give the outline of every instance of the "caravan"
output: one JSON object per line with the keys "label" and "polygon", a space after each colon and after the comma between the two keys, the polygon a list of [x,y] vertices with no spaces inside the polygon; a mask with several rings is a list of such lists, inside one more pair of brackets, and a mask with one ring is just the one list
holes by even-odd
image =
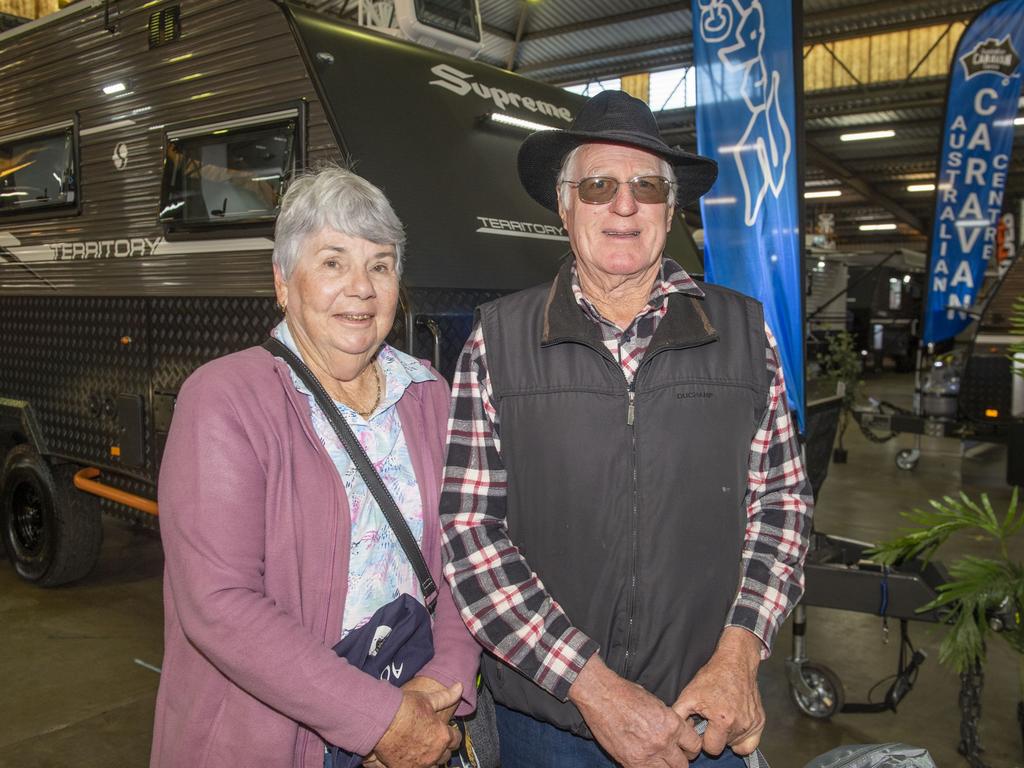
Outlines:
{"label": "caravan", "polygon": [[[207,360],[262,341],[280,317],[274,305],[270,255],[275,214],[288,178],[298,169],[326,161],[346,164],[385,190],[408,229],[407,297],[396,326],[398,346],[434,361],[449,376],[478,303],[549,278],[569,245],[558,220],[531,201],[516,180],[516,151],[527,129],[567,127],[581,98],[494,68],[272,0],[81,0],[56,14],[0,34],[0,494],[0,530],[9,559],[23,578],[49,587],[86,575],[97,559],[102,539],[101,511],[155,527],[157,476],[177,390],[190,372]],[[698,268],[692,244],[677,226],[668,250],[681,264]]]}

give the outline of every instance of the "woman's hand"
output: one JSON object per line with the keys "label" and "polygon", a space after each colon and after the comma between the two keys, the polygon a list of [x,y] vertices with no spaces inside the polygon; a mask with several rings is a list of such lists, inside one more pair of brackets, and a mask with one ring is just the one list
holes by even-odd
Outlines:
{"label": "woman's hand", "polygon": [[374,748],[371,757],[388,768],[430,768],[447,762],[453,750],[458,747],[461,737],[458,729],[448,725],[450,715],[442,718],[442,713],[454,710],[461,698],[462,686],[459,682],[447,688],[442,688],[434,681],[430,681],[441,689],[427,692],[416,690],[411,681],[403,689],[403,700],[390,726]]}

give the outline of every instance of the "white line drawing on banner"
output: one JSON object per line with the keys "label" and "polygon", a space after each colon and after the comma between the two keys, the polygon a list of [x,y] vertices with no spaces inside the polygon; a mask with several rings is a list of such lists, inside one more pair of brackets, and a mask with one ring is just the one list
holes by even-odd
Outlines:
{"label": "white line drawing on banner", "polygon": [[702,0],[699,4],[701,13],[700,19],[701,37],[705,42],[714,43],[721,42],[728,34],[733,24],[733,12],[728,0]]}
{"label": "white line drawing on banner", "polygon": [[[745,8],[740,0],[732,0],[732,9],[722,0],[701,0],[701,36],[709,44],[724,40],[731,35],[732,43],[718,48],[717,57],[730,70],[744,70],[740,92],[750,114],[745,131],[734,144],[721,147],[720,152],[733,154],[744,192],[745,204],[744,219],[747,226],[755,224],[768,190],[778,199],[785,186],[787,165],[792,151],[791,131],[782,113],[778,93],[782,77],[777,70],[768,70],[762,51],[765,39],[764,11],[760,0],[754,0]],[[734,9],[739,18],[734,27],[731,23]],[[711,36],[705,33],[706,26]]]}

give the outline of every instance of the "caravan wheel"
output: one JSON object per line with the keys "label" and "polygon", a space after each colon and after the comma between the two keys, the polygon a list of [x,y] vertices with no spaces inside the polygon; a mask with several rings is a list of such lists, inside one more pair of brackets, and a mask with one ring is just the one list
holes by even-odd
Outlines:
{"label": "caravan wheel", "polygon": [[818,719],[829,719],[842,709],[845,697],[842,682],[836,673],[825,665],[813,662],[804,662],[799,669],[803,684],[803,691],[791,685],[791,694],[798,708],[807,716]]}
{"label": "caravan wheel", "polygon": [[896,454],[895,463],[898,468],[904,471],[911,471],[916,467],[921,455],[921,451],[917,449],[902,449]]}
{"label": "caravan wheel", "polygon": [[78,491],[71,483],[72,467],[52,467],[29,445],[20,445],[8,452],[0,479],[0,530],[7,553],[20,578],[44,586],[55,586],[79,579],[92,570],[98,558],[102,540],[102,526],[98,499]]}

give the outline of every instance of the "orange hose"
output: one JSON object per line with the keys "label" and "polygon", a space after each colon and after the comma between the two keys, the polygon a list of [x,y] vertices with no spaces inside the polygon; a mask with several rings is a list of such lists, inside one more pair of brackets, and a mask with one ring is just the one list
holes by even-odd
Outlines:
{"label": "orange hose", "polygon": [[158,516],[158,506],[155,501],[113,487],[91,479],[100,476],[100,469],[93,467],[87,467],[74,474],[73,482],[76,488],[81,490],[113,501],[151,515]]}

